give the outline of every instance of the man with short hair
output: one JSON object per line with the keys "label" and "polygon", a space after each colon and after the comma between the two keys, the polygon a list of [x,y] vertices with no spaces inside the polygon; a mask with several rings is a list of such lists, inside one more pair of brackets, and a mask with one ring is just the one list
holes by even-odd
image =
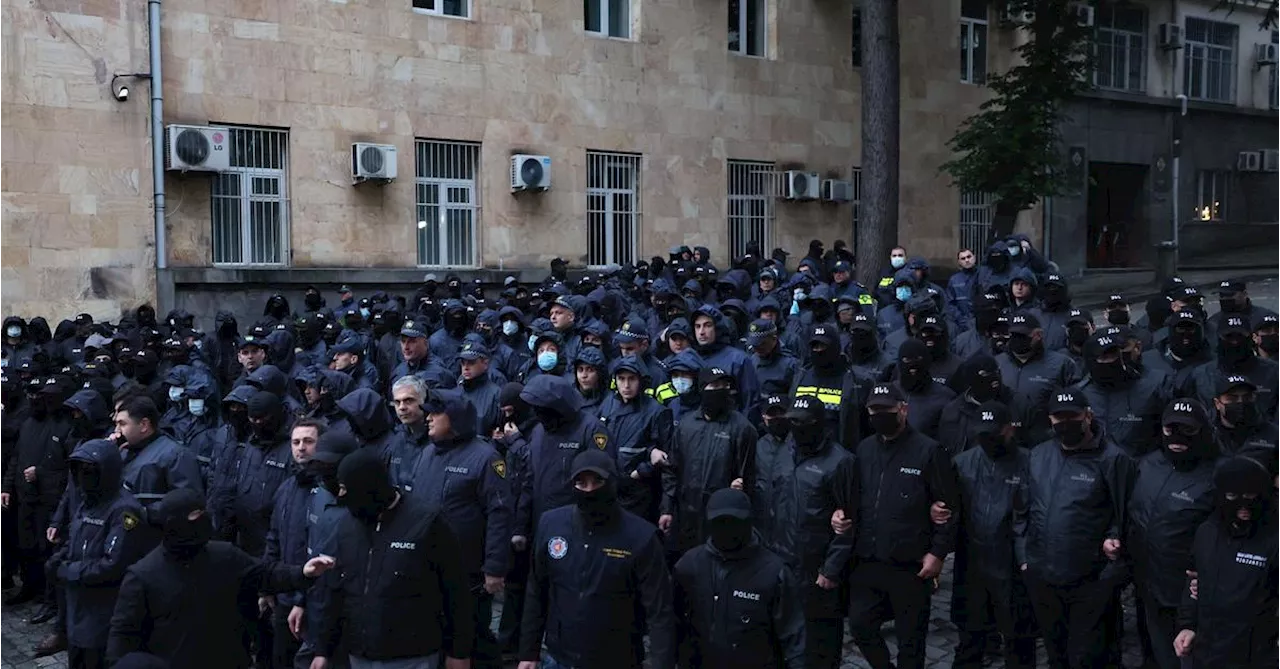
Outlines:
{"label": "man with short hair", "polygon": [[709,367],[720,367],[733,376],[736,389],[736,408],[741,412],[753,406],[757,399],[758,386],[754,366],[743,351],[729,346],[727,326],[721,312],[713,306],[704,305],[695,312],[693,324],[697,350]]}
{"label": "man with short hair", "polygon": [[424,450],[430,444],[426,414],[423,406],[427,400],[429,391],[422,379],[411,375],[401,377],[394,382],[392,388],[392,402],[398,422],[392,441],[388,448],[388,469],[393,485],[411,492],[413,473]]}
{"label": "man with short hair", "polygon": [[253,330],[241,338],[237,347],[237,359],[243,370],[241,378],[245,378],[267,362],[267,351],[265,337],[259,337]]}
{"label": "man with short hair", "polygon": [[173,490],[187,488],[204,495],[205,489],[198,463],[193,452],[160,433],[158,429],[159,412],[154,402],[148,397],[130,397],[117,410],[114,421],[116,428],[113,439],[124,448],[124,465],[121,477],[122,485],[133,494],[143,508],[143,519],[156,524],[149,514],[167,493]]}
{"label": "man with short hair", "polygon": [[458,387],[466,399],[476,410],[476,429],[479,434],[489,434],[497,421],[499,412],[498,397],[502,387],[494,381],[490,373],[491,351],[484,343],[468,337],[462,344],[458,353],[460,372]]}
{"label": "man with short hair", "polygon": [[1217,446],[1223,456],[1250,455],[1269,467],[1275,468],[1277,456],[1277,427],[1274,421],[1262,415],[1257,404],[1257,385],[1248,377],[1241,375],[1223,375],[1218,378],[1213,401],[1214,412],[1211,423]]}
{"label": "man with short hair", "polygon": [[375,390],[379,388],[380,381],[376,367],[367,361],[365,355],[366,349],[364,336],[356,334],[349,334],[338,341],[334,346],[329,349],[333,357],[331,368],[347,375],[353,380],[353,388],[366,388]]}
{"label": "man with short hair", "polygon": [[944,291],[947,307],[954,317],[961,323],[968,323],[972,317],[972,306],[971,302],[977,271],[975,254],[971,249],[963,248],[957,253],[957,271],[950,277]]}
{"label": "man with short hair", "polygon": [[409,320],[404,323],[400,333],[400,341],[401,351],[404,361],[395,367],[390,376],[389,383],[407,375],[415,375],[422,379],[428,388],[452,388],[456,383],[456,378],[432,355],[428,341],[429,327],[422,320]]}
{"label": "man with short hair", "polygon": [[619,502],[624,509],[652,522],[656,522],[661,488],[660,469],[666,462],[672,428],[671,411],[645,392],[650,381],[649,372],[640,359],[634,356],[625,356],[613,362],[612,369],[615,392],[605,397],[600,406],[600,419],[618,439],[618,463],[621,476],[618,482]]}

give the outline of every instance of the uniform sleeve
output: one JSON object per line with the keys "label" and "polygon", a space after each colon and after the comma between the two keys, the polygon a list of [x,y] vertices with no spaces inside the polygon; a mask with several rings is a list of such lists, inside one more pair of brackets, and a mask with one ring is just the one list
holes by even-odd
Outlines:
{"label": "uniform sleeve", "polygon": [[758,436],[755,430],[745,421],[738,435],[738,451],[735,464],[736,472],[736,477],[743,479],[743,491],[750,495],[754,493],[757,475],[756,459]]}
{"label": "uniform sleeve", "polygon": [[512,523],[512,535],[530,538],[532,534],[532,521],[533,479],[531,468],[531,460],[528,441],[519,441],[509,449],[509,463],[513,466],[515,479],[512,485],[514,497],[514,517]]}
{"label": "uniform sleeve", "polygon": [[215,537],[228,538],[234,523],[234,507],[232,503],[237,463],[236,444],[232,443],[227,446],[217,460],[215,469],[212,476],[212,484],[208,496],[208,505],[215,529]]}
{"label": "uniform sleeve", "polygon": [[449,640],[449,647],[443,650],[448,657],[462,659],[470,658],[475,638],[475,602],[469,586],[468,569],[461,561],[461,550],[457,539],[442,517],[437,516],[431,520],[427,544],[432,547],[430,558],[435,566],[443,601],[444,638]]}
{"label": "uniform sleeve", "polygon": [[744,412],[758,401],[758,393],[759,385],[754,364],[744,354],[738,374],[739,401],[740,409]]}
{"label": "uniform sleeve", "polygon": [[546,550],[542,548],[546,539],[540,527],[529,547],[531,552],[529,574],[527,583],[518,650],[518,660],[536,662],[540,658],[543,635],[545,630],[549,596],[549,580]]}
{"label": "uniform sleeve", "polygon": [[805,669],[806,625],[802,606],[799,605],[801,594],[789,569],[784,568],[779,571],[778,599],[772,605],[773,633],[784,660],[786,669]]}
{"label": "uniform sleeve", "polygon": [[71,509],[69,508],[70,504],[71,491],[73,483],[68,481],[60,498],[57,506],[49,521],[48,526],[58,528],[60,533],[65,532],[69,524]]}
{"label": "uniform sleeve", "polygon": [[[857,464],[854,457],[846,457],[841,460],[832,476],[830,492],[836,508],[844,510],[845,517],[854,519],[858,518],[859,502]],[[827,548],[826,554],[820,573],[829,579],[839,581],[845,575],[847,566],[851,558],[856,534],[855,530],[832,536]]]}
{"label": "uniform sleeve", "polygon": [[[1175,634],[1182,630],[1198,631],[1198,601],[1191,596],[1189,578],[1182,591],[1181,601],[1178,608],[1176,618]],[[1198,558],[1206,544],[1212,544],[1212,533],[1207,522],[1201,524],[1196,533],[1191,551],[1192,570],[1197,572],[1209,565],[1200,564]]]}
{"label": "uniform sleeve", "polygon": [[176,455],[167,473],[170,490],[179,489],[192,489],[204,496],[205,492],[204,484],[198,463],[193,452],[185,447],[181,447],[176,450]]}
{"label": "uniform sleeve", "polygon": [[660,513],[664,515],[676,515],[677,499],[679,492],[679,481],[683,450],[682,438],[683,432],[678,421],[673,426],[672,437],[668,454],[668,465],[661,470],[662,488],[662,497],[660,503]]}
{"label": "uniform sleeve", "polygon": [[271,594],[299,590],[306,590],[314,580],[303,576],[303,565],[291,565],[255,559],[237,547],[230,546],[229,551],[231,564],[227,565],[239,574],[240,582],[246,587],[258,592]]}
{"label": "uniform sleeve", "polygon": [[1129,500],[1131,496],[1137,473],[1137,469],[1133,460],[1128,455],[1118,452],[1112,463],[1111,472],[1108,482],[1111,499],[1113,519],[1107,531],[1107,538],[1116,539],[1122,539],[1126,536]]}
{"label": "uniform sleeve", "polygon": [[483,573],[490,576],[505,576],[511,561],[511,544],[513,512],[510,497],[510,485],[506,478],[511,475],[504,459],[494,451],[489,453],[487,461],[483,465],[484,471],[481,477],[479,495],[485,506],[486,530],[484,554],[482,569]]}
{"label": "uniform sleeve", "polygon": [[1029,483],[1024,483],[1015,488],[1012,506],[1012,518],[1013,544],[1016,566],[1019,570],[1022,565],[1027,564],[1026,543],[1026,536],[1028,528],[1028,512],[1030,501],[1030,490]]}
{"label": "uniform sleeve", "polygon": [[140,509],[120,509],[110,517],[111,527],[100,556],[95,559],[68,562],[59,567],[59,575],[68,583],[77,583],[87,586],[104,585],[118,582],[124,578],[127,569],[147,554],[152,546],[148,530],[142,523]]}
{"label": "uniform sleeve", "polygon": [[122,657],[132,652],[143,649],[144,641],[149,635],[148,630],[150,617],[144,585],[141,580],[131,572],[127,572],[118,593],[110,624],[106,654],[107,665],[113,665]]}
{"label": "uniform sleeve", "polygon": [[[928,464],[928,479],[931,496],[930,503],[941,501],[951,508],[956,510],[960,507],[958,491],[959,486],[956,480],[955,473],[945,452],[939,444],[933,451]],[[940,526],[929,521],[929,530],[931,534],[931,546],[929,553],[940,559],[945,559],[948,554],[953,551],[959,522],[959,515],[953,512],[948,521]]]}
{"label": "uniform sleeve", "polygon": [[690,592],[687,581],[691,579],[688,552],[674,566],[671,574],[673,598],[673,609],[677,624],[677,658],[680,667],[701,667],[702,663],[697,643],[697,635],[690,632],[694,623],[691,602],[696,593]]}
{"label": "uniform sleeve", "polygon": [[676,625],[672,601],[670,577],[667,569],[664,550],[655,532],[650,537],[635,559],[637,589],[640,601],[645,613],[650,643],[648,650],[651,669],[675,669],[677,650]]}

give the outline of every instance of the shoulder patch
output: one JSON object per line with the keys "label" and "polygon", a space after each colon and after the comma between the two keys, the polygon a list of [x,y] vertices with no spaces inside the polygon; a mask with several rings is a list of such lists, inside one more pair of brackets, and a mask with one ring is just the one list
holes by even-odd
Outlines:
{"label": "shoulder patch", "polygon": [[125,512],[123,515],[123,526],[126,531],[132,530],[137,527],[141,520],[136,515],[131,512]]}
{"label": "shoulder patch", "polygon": [[594,436],[593,440],[595,444],[599,449],[604,450],[607,446],[608,440],[607,435],[603,433],[597,432]]}
{"label": "shoulder patch", "polygon": [[506,473],[507,469],[505,460],[496,460],[491,464],[496,474],[501,478],[505,478]]}
{"label": "shoulder patch", "polygon": [[859,304],[865,305],[869,305],[873,303],[872,297],[869,294],[863,293],[858,296],[858,300]]}
{"label": "shoulder patch", "polygon": [[886,287],[892,285],[893,281],[893,277],[884,277],[880,279],[879,286]]}

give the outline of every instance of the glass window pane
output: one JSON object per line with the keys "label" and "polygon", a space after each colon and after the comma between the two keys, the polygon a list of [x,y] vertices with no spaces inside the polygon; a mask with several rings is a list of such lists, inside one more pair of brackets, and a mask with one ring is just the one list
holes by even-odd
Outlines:
{"label": "glass window pane", "polygon": [[729,0],[728,5],[728,49],[732,52],[741,52],[741,38],[740,33],[742,20],[741,13],[741,3],[751,1],[749,0]]}
{"label": "glass window pane", "polygon": [[442,0],[442,7],[441,12],[446,15],[462,17],[466,17],[466,0]]}
{"label": "glass window pane", "polygon": [[603,0],[584,0],[584,10],[585,30],[592,32],[601,32],[601,18],[600,11]]}
{"label": "glass window pane", "polygon": [[764,4],[766,0],[746,0],[747,4],[746,29],[748,37],[746,48],[746,54],[759,56],[764,54],[764,37],[765,17]]}
{"label": "glass window pane", "polygon": [[614,37],[626,38],[630,36],[630,0],[607,0],[609,3],[609,34]]}
{"label": "glass window pane", "polygon": [[965,18],[970,18],[983,20],[987,20],[987,0],[961,0],[961,16]]}
{"label": "glass window pane", "polygon": [[969,38],[970,28],[970,24],[966,22],[960,22],[960,77],[962,82],[968,82],[972,81],[969,67],[970,55]]}
{"label": "glass window pane", "polygon": [[987,26],[983,24],[974,24],[972,28],[973,55],[972,68],[972,79],[974,83],[985,83],[987,50]]}

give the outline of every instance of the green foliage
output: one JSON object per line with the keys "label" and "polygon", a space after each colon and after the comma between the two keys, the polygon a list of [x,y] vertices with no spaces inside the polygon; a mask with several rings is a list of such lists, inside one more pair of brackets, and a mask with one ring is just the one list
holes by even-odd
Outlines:
{"label": "green foliage", "polygon": [[1060,132],[1063,104],[1085,87],[1091,73],[1092,29],[1079,24],[1072,4],[1065,0],[1016,0],[995,3],[993,11],[1003,19],[1005,13],[1034,12],[1034,18],[1028,26],[1018,28],[1026,41],[1014,49],[1019,63],[1004,73],[988,76],[987,85],[995,95],[961,126],[948,145],[957,156],[940,167],[962,189],[993,193],[1004,208],[1028,209],[1043,197],[1067,193],[1070,189],[1063,164],[1066,157]]}

